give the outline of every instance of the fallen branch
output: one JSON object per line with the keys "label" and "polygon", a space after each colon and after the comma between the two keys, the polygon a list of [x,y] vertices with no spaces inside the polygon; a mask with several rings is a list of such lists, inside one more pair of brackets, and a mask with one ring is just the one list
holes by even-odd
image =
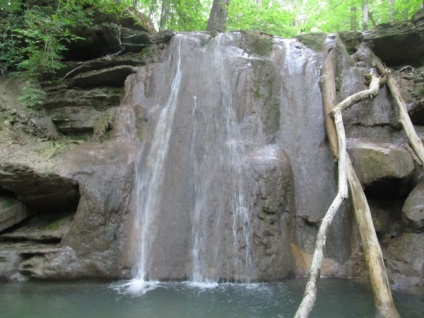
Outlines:
{"label": "fallen branch", "polygon": [[296,313],[295,318],[308,317],[315,303],[317,288],[317,281],[320,275],[320,270],[324,257],[323,253],[326,242],[327,233],[333,219],[341,205],[348,196],[346,173],[346,141],[344,128],[340,109],[335,113],[334,118],[338,139],[339,158],[338,167],[338,192],[336,196],[322,220],[318,233],[310,271],[309,278],[302,301]]}
{"label": "fallen branch", "polygon": [[[325,116],[325,125],[332,152],[336,159],[338,158],[339,184],[338,194],[324,217],[319,230],[311,267],[309,278],[302,301],[296,313],[295,318],[307,317],[312,309],[315,302],[317,289],[316,282],[319,277],[323,258],[323,250],[326,240],[326,234],[333,218],[347,194],[346,173],[352,195],[352,200],[365,254],[366,263],[378,316],[395,318],[399,317],[393,301],[381,251],[375,232],[368,204],[360,183],[345,148],[346,139],[341,111],[360,101],[377,96],[380,85],[380,79],[371,74],[367,76],[370,83],[368,89],[352,95],[334,107],[336,92],[335,84],[336,68],[336,57],[334,49],[329,52],[323,68],[322,81],[323,100]],[[330,113],[334,117],[334,122],[329,120]]]}
{"label": "fallen branch", "polygon": [[398,107],[399,111],[399,121],[402,126],[409,143],[416,155],[420,161],[420,165],[424,165],[424,147],[421,140],[416,133],[415,129],[408,114],[407,107],[400,93],[398,86],[394,77],[391,72],[387,70],[379,60],[376,60],[376,66],[378,71],[382,74],[387,74],[387,84],[396,103]]}
{"label": "fallen branch", "polygon": [[347,174],[356,220],[357,221],[365,257],[365,261],[376,309],[376,317],[393,318],[398,318],[400,317],[395,307],[393,300],[390,286],[385,267],[382,253],[374,227],[370,210],[365,194],[348,155],[347,157]]}

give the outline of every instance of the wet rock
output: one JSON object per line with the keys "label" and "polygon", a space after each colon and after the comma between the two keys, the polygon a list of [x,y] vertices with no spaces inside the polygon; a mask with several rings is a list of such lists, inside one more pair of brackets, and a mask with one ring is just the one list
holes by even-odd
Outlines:
{"label": "wet rock", "polygon": [[393,239],[387,249],[386,257],[389,276],[394,286],[398,288],[416,286],[422,286],[424,281],[424,234],[405,233]]}
{"label": "wet rock", "polygon": [[424,182],[421,182],[412,190],[405,202],[402,209],[402,218],[406,233],[407,232],[412,232],[419,233],[424,232]]}
{"label": "wet rock", "polygon": [[134,67],[126,65],[123,65],[115,67],[82,73],[73,78],[71,85],[73,87],[78,87],[87,88],[107,86],[108,87],[123,87],[125,80],[127,76],[136,72],[136,70]]}
{"label": "wet rock", "polygon": [[[120,276],[125,268],[131,267],[134,255],[127,256],[130,251],[128,233],[132,219],[130,213],[134,208],[130,203],[133,188],[134,162],[138,149],[132,144],[114,140],[101,143],[85,142],[67,153],[61,168],[62,173],[79,183],[80,200],[70,229],[62,241],[61,245],[70,247],[75,254],[65,256],[58,254],[49,261],[49,271],[58,277],[62,275],[62,271],[67,271],[65,258],[73,256],[76,266],[82,262],[84,266],[84,271],[93,277],[115,278]],[[66,268],[60,268],[60,264]]]}
{"label": "wet rock", "polygon": [[259,270],[258,279],[264,281],[272,281],[286,277],[290,274],[293,269],[293,260],[291,256],[291,249],[289,243],[289,228],[291,224],[293,216],[293,206],[294,202],[293,193],[293,183],[291,166],[290,161],[286,154],[275,145],[269,145],[262,148],[258,149],[250,155],[250,164],[254,173],[254,184],[251,185],[253,191],[254,205],[252,228],[253,226],[254,257],[255,265]]}
{"label": "wet rock", "polygon": [[414,170],[414,163],[412,157],[408,151],[402,148],[389,144],[379,144],[354,140],[356,141],[351,140],[348,145],[348,150],[357,174],[362,184],[366,186],[375,186],[378,182],[383,189],[388,180],[399,180],[399,182],[406,182],[412,174]]}
{"label": "wet rock", "polygon": [[76,255],[75,251],[68,247],[53,248],[39,247],[31,248],[31,247],[19,252],[19,254],[23,259],[19,266],[18,271],[21,276],[27,279],[60,280],[71,280],[79,278],[89,277],[94,274],[88,271],[85,263]]}

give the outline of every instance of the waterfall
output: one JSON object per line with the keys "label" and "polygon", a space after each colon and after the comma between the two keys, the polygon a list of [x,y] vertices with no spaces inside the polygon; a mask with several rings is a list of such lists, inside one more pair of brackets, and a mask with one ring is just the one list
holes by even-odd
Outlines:
{"label": "waterfall", "polygon": [[[293,110],[290,106],[301,102],[303,107],[313,107],[321,112],[315,66],[310,85],[314,85],[314,96],[305,95],[301,89],[290,87],[305,82],[302,78],[309,75],[310,69],[305,66],[311,54],[293,41],[277,40],[263,35],[254,36],[238,32],[214,35],[206,33],[182,34],[175,36],[159,62],[141,67],[128,81],[125,105],[132,108],[137,118],[141,148],[136,166],[135,180],[137,220],[135,232],[138,237],[136,249],[137,257],[132,284],[128,289],[145,291],[154,280],[189,281],[196,284],[215,284],[222,281],[245,282],[280,279],[290,274],[294,265],[292,261],[289,226],[292,218],[293,189],[291,165],[286,149],[295,157],[302,151],[300,142],[290,147],[287,139],[301,134],[296,128],[301,126],[304,115]],[[301,202],[305,201],[309,191],[299,186]],[[300,80],[292,82],[284,80],[290,72]],[[287,58],[294,59],[297,67],[286,70],[286,65],[291,65]],[[324,136],[318,135],[309,141],[320,142]],[[266,156],[270,148],[274,156]],[[263,46],[269,47],[269,51],[263,50]]]}
{"label": "waterfall", "polygon": [[[203,57],[209,70],[209,77],[201,79],[199,85],[208,87],[219,96],[215,105],[208,104],[208,94],[201,99],[194,95],[193,122],[193,130],[191,151],[192,155],[195,192],[195,203],[193,228],[193,247],[192,251],[193,269],[192,280],[197,283],[206,283],[216,281],[220,279],[240,279],[246,281],[251,274],[252,261],[251,240],[250,212],[245,197],[246,185],[244,181],[246,167],[243,158],[246,152],[237,117],[231,83],[233,79],[229,77],[226,67],[232,61],[224,54],[226,45],[221,44],[223,40],[231,40],[231,36],[227,34],[220,34],[215,38],[210,40],[204,50]],[[228,251],[232,259],[227,266],[227,277],[219,274],[217,267],[219,255],[225,249],[229,247],[233,250]],[[229,210],[231,217],[232,242],[221,242],[218,235],[225,226],[225,216]],[[213,210],[212,220],[205,220],[205,216],[211,215],[207,210]],[[231,176],[230,180],[223,184],[226,178],[216,178],[225,175]]]}
{"label": "waterfall", "polygon": [[154,246],[154,239],[157,229],[154,223],[155,216],[158,209],[163,187],[165,168],[165,162],[168,157],[169,144],[171,132],[177,106],[177,98],[179,93],[181,77],[181,42],[178,38],[174,43],[177,63],[174,78],[172,82],[170,95],[161,111],[154,131],[151,145],[143,145],[137,160],[135,170],[136,204],[137,227],[139,236],[139,241],[138,260],[134,269],[134,278],[131,288],[135,293],[146,288],[145,283],[148,279],[146,270],[151,251]]}

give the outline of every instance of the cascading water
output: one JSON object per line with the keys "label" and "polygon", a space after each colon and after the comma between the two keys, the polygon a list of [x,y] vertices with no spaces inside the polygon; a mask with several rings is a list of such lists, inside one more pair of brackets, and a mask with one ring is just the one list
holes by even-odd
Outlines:
{"label": "cascading water", "polygon": [[[137,208],[139,240],[139,259],[135,268],[134,279],[129,290],[137,291],[146,289],[146,281],[155,277],[155,264],[167,257],[156,252],[164,242],[160,243],[163,231],[173,231],[160,223],[162,216],[170,208],[166,203],[170,190],[167,180],[188,178],[186,193],[192,193],[189,197],[190,201],[182,209],[187,211],[176,211],[174,217],[178,218],[178,214],[188,213],[191,224],[191,252],[187,259],[191,258],[187,278],[196,283],[204,283],[234,279],[247,281],[252,274],[250,210],[245,199],[245,165],[243,161],[246,152],[240,130],[232,94],[231,78],[226,76],[225,64],[231,63],[223,53],[222,38],[229,41],[231,36],[227,34],[211,39],[206,34],[195,37],[188,35],[177,35],[173,41],[173,52],[163,64],[167,71],[173,70],[173,76],[168,95],[162,105],[158,104],[147,110],[155,124],[148,141],[143,143],[136,169]],[[173,169],[169,165],[175,158],[175,139],[179,133],[180,127],[175,127],[177,113],[182,113],[190,117],[187,132],[180,137],[191,145],[186,158],[178,169]],[[186,52],[182,53],[182,48],[190,47],[187,43],[187,42],[209,41],[197,54],[198,68],[183,71],[180,64],[186,64],[191,55]],[[185,82],[191,80],[197,78],[196,85],[186,86]],[[174,241],[181,240],[177,237],[169,233],[167,237]],[[171,200],[179,200],[178,194],[174,194]],[[223,235],[223,231],[232,232],[231,236]],[[191,104],[187,105],[187,96],[191,96]],[[179,169],[190,172],[183,176]],[[222,255],[229,255],[229,259],[222,260]]]}
{"label": "cascading water", "polygon": [[161,194],[165,171],[164,167],[168,154],[170,136],[174,119],[174,114],[177,107],[176,101],[178,96],[181,77],[181,41],[175,41],[175,51],[177,60],[175,74],[171,87],[171,91],[169,97],[161,111],[153,134],[152,143],[149,145],[143,144],[135,167],[136,209],[137,221],[136,226],[139,237],[138,261],[133,270],[134,279],[127,285],[129,292],[138,293],[143,293],[151,287],[147,282],[147,274],[146,270],[151,250],[153,249],[155,232],[157,229],[154,224],[155,213],[159,207],[159,203],[161,199]]}
{"label": "cascading water", "polygon": [[[209,87],[213,91],[219,92],[217,103],[213,107],[203,98],[194,97],[192,146],[194,185],[196,194],[193,227],[193,248],[192,252],[193,264],[192,280],[196,283],[206,283],[215,282],[219,279],[242,279],[246,282],[252,273],[251,228],[248,204],[245,200],[246,185],[244,181],[246,165],[243,161],[246,151],[240,129],[232,94],[232,79],[228,77],[225,66],[232,61],[226,61],[224,55],[225,47],[221,43],[223,39],[230,40],[230,34],[220,34],[208,43],[204,49],[203,58],[207,63],[208,69],[213,71],[218,77],[203,78],[199,85]],[[231,260],[227,265],[227,277],[219,276],[217,266],[219,252],[232,245]],[[225,222],[224,217],[228,211],[231,215],[232,242],[216,242],[216,235],[221,232]],[[214,211],[214,220],[203,220],[209,209]],[[223,179],[215,176],[230,175],[231,179],[226,184],[222,184]],[[212,223],[214,231],[210,231]],[[225,196],[225,192],[230,194]]]}
{"label": "cascading water", "polygon": [[[320,153],[303,162],[304,149],[300,147],[305,137],[309,146],[317,148],[324,138],[324,129],[312,136],[300,129],[306,113],[314,115],[314,124],[322,113],[318,83],[319,68],[313,65],[307,68],[311,54],[293,40],[283,40],[234,32],[215,36],[205,33],[175,35],[161,62],[142,67],[130,79],[124,104],[132,109],[138,121],[138,136],[141,136],[142,146],[136,168],[137,244],[137,263],[134,269],[134,281],[126,286],[129,291],[144,292],[154,280],[190,281],[196,284],[215,284],[220,281],[241,281],[272,280],[284,278],[292,272],[293,260],[291,252],[289,227],[293,216],[293,192],[292,169],[289,157],[296,158],[294,169],[302,176],[314,171],[317,162],[328,162],[329,153]],[[307,205],[310,191],[309,186],[297,188],[298,206]],[[308,85],[311,94],[305,94],[295,86],[297,82]],[[312,107],[300,114],[291,106],[301,102],[299,107]],[[300,137],[294,145],[289,139]],[[296,82],[285,81],[290,75]]]}

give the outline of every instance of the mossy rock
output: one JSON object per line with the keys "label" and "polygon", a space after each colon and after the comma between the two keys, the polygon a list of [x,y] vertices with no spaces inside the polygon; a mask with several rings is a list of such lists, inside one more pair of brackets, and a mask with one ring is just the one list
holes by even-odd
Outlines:
{"label": "mossy rock", "polygon": [[272,51],[273,45],[273,36],[262,33],[250,31],[243,31],[243,42],[242,47],[247,53],[261,56],[265,56],[269,55]]}
{"label": "mossy rock", "polygon": [[310,33],[306,34],[302,34],[296,37],[297,40],[302,43],[309,48],[317,52],[323,51],[325,48],[325,41],[327,37],[327,33]]}

